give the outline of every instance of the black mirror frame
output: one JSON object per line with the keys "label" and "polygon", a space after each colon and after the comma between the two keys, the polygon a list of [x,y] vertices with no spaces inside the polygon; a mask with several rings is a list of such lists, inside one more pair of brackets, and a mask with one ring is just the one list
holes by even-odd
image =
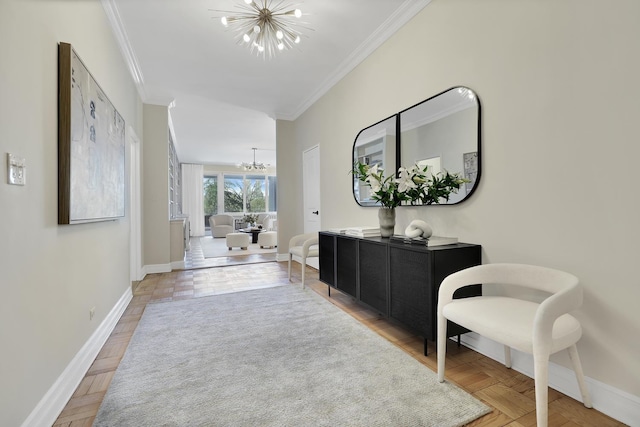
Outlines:
{"label": "black mirror frame", "polygon": [[[401,114],[410,110],[450,91],[461,88],[469,90],[474,94],[477,106],[477,120],[476,124],[477,138],[477,172],[474,186],[470,190],[465,197],[458,201],[453,203],[432,204],[427,206],[453,206],[463,202],[473,195],[479,185],[482,173],[482,141],[481,126],[482,110],[480,100],[476,92],[469,88],[464,86],[455,86],[438,93],[403,110],[397,113],[387,117],[359,131],[354,140],[352,151],[352,168],[355,163],[355,150],[357,141],[360,135],[366,130],[376,126],[385,121],[395,117],[396,121],[395,126],[396,133],[395,150],[396,148],[395,157],[396,162],[395,167],[395,174],[397,178],[397,172],[401,166],[401,159],[402,155],[401,150],[402,143],[401,130]],[[353,179],[352,181],[352,194],[354,199],[357,204],[363,207],[380,207],[380,203],[372,204],[362,204],[356,197],[353,187]],[[400,205],[403,206],[426,206],[428,205]]]}

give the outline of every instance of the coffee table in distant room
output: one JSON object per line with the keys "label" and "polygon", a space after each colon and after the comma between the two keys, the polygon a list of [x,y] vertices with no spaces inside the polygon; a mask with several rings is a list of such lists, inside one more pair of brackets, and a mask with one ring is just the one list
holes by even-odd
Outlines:
{"label": "coffee table in distant room", "polygon": [[256,228],[254,229],[239,229],[238,231],[250,234],[252,235],[252,243],[254,243],[254,244],[258,242],[258,235],[264,230]]}

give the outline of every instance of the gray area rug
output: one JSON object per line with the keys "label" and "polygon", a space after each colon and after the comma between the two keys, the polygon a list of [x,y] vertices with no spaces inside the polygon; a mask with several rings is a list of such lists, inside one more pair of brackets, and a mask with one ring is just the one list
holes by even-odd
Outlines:
{"label": "gray area rug", "polygon": [[432,426],[461,426],[491,411],[486,405],[450,383],[438,384],[436,374],[404,352],[310,290],[286,285],[272,288],[148,305],[99,410],[94,426]]}

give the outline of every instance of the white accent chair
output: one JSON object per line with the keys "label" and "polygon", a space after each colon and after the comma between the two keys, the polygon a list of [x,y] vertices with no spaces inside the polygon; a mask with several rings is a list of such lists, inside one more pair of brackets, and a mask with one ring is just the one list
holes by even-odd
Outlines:
{"label": "white accent chair", "polygon": [[212,236],[214,238],[226,237],[227,234],[234,232],[234,218],[230,215],[222,214],[217,215],[213,215],[209,218],[209,222]]}
{"label": "white accent chair", "polygon": [[[591,409],[592,405],[575,343],[579,340],[582,334],[581,324],[569,312],[581,306],[583,298],[578,278],[566,272],[543,267],[519,264],[486,264],[465,269],[450,275],[443,280],[439,290],[437,316],[438,327],[437,340],[438,380],[443,383],[445,368],[447,319],[481,335],[504,345],[506,367],[511,368],[511,348],[533,355],[537,427],[546,427],[548,422],[548,367],[550,355],[564,349],[568,349],[585,407]],[[456,289],[473,284],[499,284],[513,292],[519,287],[534,289],[550,294],[541,303],[505,296],[482,296],[452,299]]]}
{"label": "white accent chair", "polygon": [[289,243],[288,275],[289,281],[291,281],[291,264],[294,256],[301,258],[302,283],[302,287],[305,288],[305,281],[306,259],[309,257],[319,257],[318,238],[318,232],[310,233],[293,236]]}

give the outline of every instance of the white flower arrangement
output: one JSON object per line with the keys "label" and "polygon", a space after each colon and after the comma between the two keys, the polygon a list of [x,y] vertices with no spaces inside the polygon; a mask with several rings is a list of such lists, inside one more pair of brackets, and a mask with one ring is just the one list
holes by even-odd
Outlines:
{"label": "white flower arrangement", "polygon": [[447,171],[433,174],[428,171],[428,166],[421,167],[416,164],[409,168],[400,167],[398,171],[399,178],[393,178],[392,176],[384,177],[384,170],[377,164],[370,166],[356,161],[352,172],[359,180],[365,182],[371,187],[372,199],[378,202],[385,208],[394,208],[408,201],[412,206],[417,204],[424,205],[437,204],[441,200],[448,201],[451,194],[457,192],[462,184],[470,181],[461,177],[460,174],[452,174]]}

